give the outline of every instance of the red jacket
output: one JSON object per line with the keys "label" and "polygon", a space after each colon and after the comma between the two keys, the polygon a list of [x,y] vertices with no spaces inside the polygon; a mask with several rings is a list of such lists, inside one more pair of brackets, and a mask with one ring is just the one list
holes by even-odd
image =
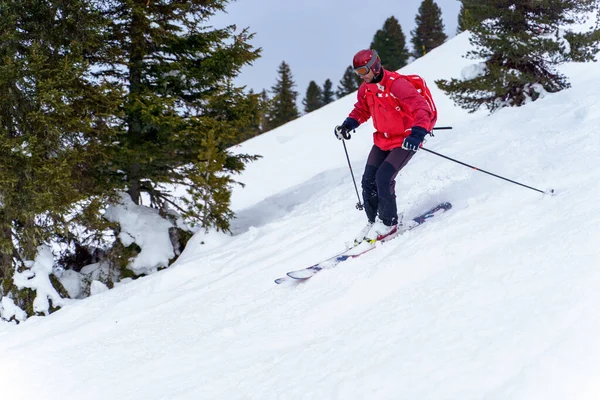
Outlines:
{"label": "red jacket", "polygon": [[402,146],[404,138],[410,135],[412,126],[419,126],[430,132],[436,122],[432,120],[433,114],[428,104],[423,97],[410,82],[402,78],[400,73],[384,70],[384,75],[380,83],[362,83],[357,94],[358,100],[349,116],[362,124],[372,117],[374,126],[376,130],[373,135],[374,144],[382,150],[386,151]]}

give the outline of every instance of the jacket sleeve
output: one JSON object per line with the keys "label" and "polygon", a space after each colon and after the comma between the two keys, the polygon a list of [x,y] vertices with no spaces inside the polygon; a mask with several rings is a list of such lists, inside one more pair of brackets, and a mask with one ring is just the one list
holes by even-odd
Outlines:
{"label": "jacket sleeve", "polygon": [[366,92],[365,85],[361,85],[357,93],[357,97],[358,101],[354,104],[354,109],[350,112],[349,117],[354,119],[361,124],[367,121],[371,117],[371,113],[366,99],[365,92]]}
{"label": "jacket sleeve", "polygon": [[412,114],[414,121],[413,126],[418,126],[427,130],[431,129],[433,115],[429,105],[424,98],[415,88],[411,83],[404,79],[399,78],[394,82],[390,89],[391,94],[397,98],[404,106],[404,111]]}

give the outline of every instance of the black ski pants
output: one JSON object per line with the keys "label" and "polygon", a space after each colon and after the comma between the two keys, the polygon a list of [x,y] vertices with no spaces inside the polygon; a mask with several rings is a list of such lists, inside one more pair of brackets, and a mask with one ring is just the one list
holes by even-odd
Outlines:
{"label": "black ski pants", "polygon": [[363,199],[366,213],[369,221],[373,222],[378,214],[385,225],[393,225],[398,223],[398,219],[395,190],[395,179],[399,171],[405,166],[415,153],[401,148],[396,148],[389,151],[383,151],[374,145],[370,152],[362,179]]}

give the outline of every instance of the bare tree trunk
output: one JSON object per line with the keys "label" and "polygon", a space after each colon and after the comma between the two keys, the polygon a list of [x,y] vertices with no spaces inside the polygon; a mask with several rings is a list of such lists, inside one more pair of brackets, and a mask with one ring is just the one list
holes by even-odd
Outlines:
{"label": "bare tree trunk", "polygon": [[[146,46],[144,34],[144,15],[139,6],[134,5],[130,30],[131,41],[129,71],[129,89],[130,95],[134,98],[142,92],[143,86],[142,80],[143,76],[143,62],[146,51]],[[129,169],[127,178],[129,186],[128,193],[134,203],[139,205],[141,200],[140,169],[140,163],[136,160],[132,160]],[[130,142],[133,146],[137,146],[143,142],[143,128],[140,116],[132,113],[128,115],[128,134]]]}

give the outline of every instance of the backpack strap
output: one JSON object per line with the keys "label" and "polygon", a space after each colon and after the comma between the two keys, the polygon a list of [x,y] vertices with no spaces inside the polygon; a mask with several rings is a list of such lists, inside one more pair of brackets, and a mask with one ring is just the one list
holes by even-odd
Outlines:
{"label": "backpack strap", "polygon": [[398,73],[394,71],[393,70],[388,78],[390,82],[386,86],[384,89],[384,97],[390,97],[394,99],[396,104],[395,110],[399,112],[402,111],[402,110],[399,104],[399,99],[392,93],[391,92],[391,86],[395,83],[396,79],[400,78],[403,76]]}
{"label": "backpack strap", "polygon": [[392,94],[391,91],[391,87],[397,79],[401,77],[402,75],[401,75],[395,71],[391,72],[389,78],[388,78],[391,82],[385,86],[384,93],[385,97],[391,96],[392,97],[396,99],[397,97]]}

